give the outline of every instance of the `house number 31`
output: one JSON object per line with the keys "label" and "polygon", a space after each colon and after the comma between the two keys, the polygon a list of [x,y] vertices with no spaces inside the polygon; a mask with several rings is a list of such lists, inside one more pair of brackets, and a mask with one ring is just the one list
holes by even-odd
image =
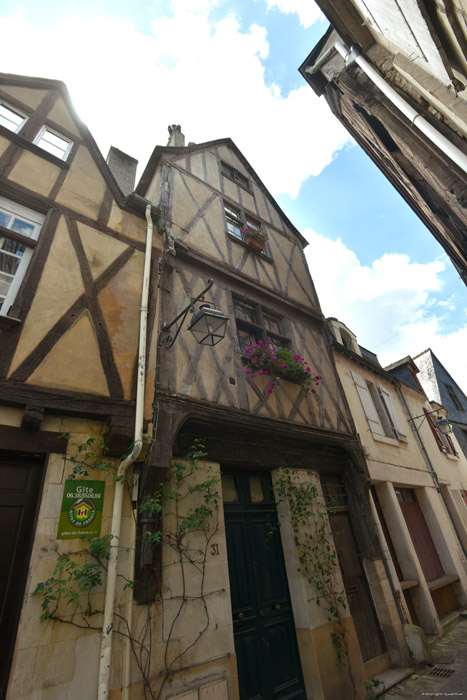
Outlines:
{"label": "house number 31", "polygon": [[219,555],[219,548],[218,544],[211,544],[211,554],[214,555]]}

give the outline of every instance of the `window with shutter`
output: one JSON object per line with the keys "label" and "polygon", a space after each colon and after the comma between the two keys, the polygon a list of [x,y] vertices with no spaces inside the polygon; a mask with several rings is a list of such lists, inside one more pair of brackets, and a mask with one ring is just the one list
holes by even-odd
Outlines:
{"label": "window with shutter", "polygon": [[352,371],[352,376],[363,408],[370,428],[371,432],[375,434],[385,436],[385,432],[376,409],[367,384],[366,380],[357,373]]}

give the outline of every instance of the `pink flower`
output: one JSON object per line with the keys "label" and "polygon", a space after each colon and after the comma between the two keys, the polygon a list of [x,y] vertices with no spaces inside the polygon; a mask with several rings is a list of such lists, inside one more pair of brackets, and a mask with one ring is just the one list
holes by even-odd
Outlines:
{"label": "pink flower", "polygon": [[250,374],[251,372],[251,370],[250,369],[246,369],[245,372],[246,374]]}
{"label": "pink flower", "polygon": [[268,389],[267,392],[267,393],[271,394],[273,390],[272,389]]}
{"label": "pink flower", "polygon": [[260,375],[264,374],[263,373],[263,370],[261,370],[257,373]]}
{"label": "pink flower", "polygon": [[311,393],[315,394],[316,393],[314,389],[311,389]]}
{"label": "pink flower", "polygon": [[274,345],[274,342],[272,341],[268,341],[268,345]]}
{"label": "pink flower", "polygon": [[271,381],[270,384],[271,387],[273,387],[277,384],[273,381]]}
{"label": "pink flower", "polygon": [[281,369],[286,368],[287,365],[283,363],[278,366],[281,368]]}
{"label": "pink flower", "polygon": [[316,382],[317,387],[319,384],[319,382]]}
{"label": "pink flower", "polygon": [[293,355],[292,358],[297,360],[299,359],[299,355]]}

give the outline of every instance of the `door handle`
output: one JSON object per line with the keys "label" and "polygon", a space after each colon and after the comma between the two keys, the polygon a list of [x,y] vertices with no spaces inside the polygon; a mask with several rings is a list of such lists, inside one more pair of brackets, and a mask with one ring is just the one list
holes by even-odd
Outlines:
{"label": "door handle", "polygon": [[276,604],[274,607],[274,610],[279,611],[280,611],[281,607],[280,604]]}
{"label": "door handle", "polygon": [[238,619],[241,621],[243,620],[245,616],[244,613],[240,612],[238,615]]}

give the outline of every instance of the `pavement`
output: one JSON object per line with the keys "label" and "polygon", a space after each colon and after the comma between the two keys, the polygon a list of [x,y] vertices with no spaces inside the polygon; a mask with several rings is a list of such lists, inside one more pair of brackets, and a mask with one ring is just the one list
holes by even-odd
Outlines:
{"label": "pavement", "polygon": [[383,692],[379,697],[383,700],[423,700],[427,698],[450,698],[463,697],[467,700],[467,616],[465,612],[448,623],[444,628],[444,637],[436,638],[431,645],[432,659],[432,665],[426,665],[416,668],[409,676],[406,669],[400,669],[405,672],[406,679],[389,689],[387,683]]}

